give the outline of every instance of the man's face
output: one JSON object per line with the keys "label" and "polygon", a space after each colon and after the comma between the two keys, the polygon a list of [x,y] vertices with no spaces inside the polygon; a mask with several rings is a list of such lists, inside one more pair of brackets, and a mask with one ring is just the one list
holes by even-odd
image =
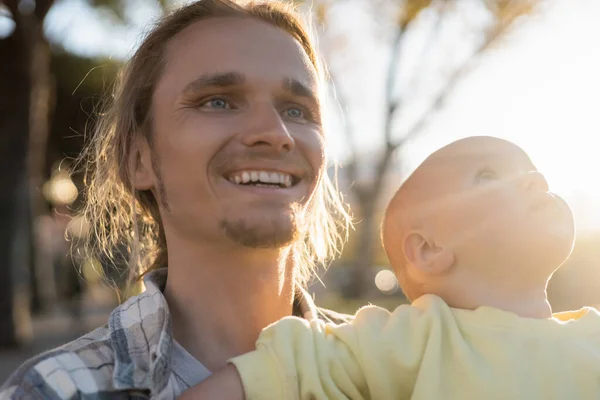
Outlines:
{"label": "man's face", "polygon": [[434,177],[441,194],[436,202],[437,208],[433,222],[442,241],[454,249],[459,263],[481,268],[489,267],[518,265],[541,264],[556,268],[569,256],[574,238],[574,223],[570,208],[560,197],[549,192],[545,179],[536,169],[527,155],[516,145],[499,139],[480,137],[466,139],[455,143],[442,150],[432,158]]}
{"label": "man's face", "polygon": [[303,216],[324,167],[324,155],[316,72],[299,43],[285,31],[253,19],[230,18],[216,18],[195,23],[175,37],[168,49],[166,67],[153,96],[153,191],[162,204],[162,216],[165,227],[188,239],[221,242],[225,236],[244,247],[280,248],[294,241],[303,225]]}

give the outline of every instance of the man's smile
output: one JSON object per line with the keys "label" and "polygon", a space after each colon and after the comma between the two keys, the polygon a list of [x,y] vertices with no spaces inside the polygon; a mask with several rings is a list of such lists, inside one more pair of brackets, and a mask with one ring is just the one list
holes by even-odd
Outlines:
{"label": "man's smile", "polygon": [[270,187],[289,188],[298,183],[300,179],[292,174],[286,172],[269,170],[238,170],[227,175],[226,178],[231,182],[240,185],[246,185],[262,187]]}

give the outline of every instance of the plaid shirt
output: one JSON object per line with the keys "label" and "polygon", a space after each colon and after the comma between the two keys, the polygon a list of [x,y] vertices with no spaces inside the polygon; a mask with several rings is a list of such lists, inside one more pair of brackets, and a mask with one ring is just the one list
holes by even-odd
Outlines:
{"label": "plaid shirt", "polygon": [[[42,354],[24,363],[0,389],[0,399],[166,399],[173,398],[173,384],[174,376],[171,370],[171,350],[173,342],[170,314],[163,292],[167,277],[166,268],[149,273],[144,280],[147,289],[141,294],[131,298],[113,311],[107,324],[68,344]],[[306,291],[299,290],[294,303],[294,315],[309,319],[315,316],[326,321],[339,322],[347,321],[348,316],[315,307]]]}

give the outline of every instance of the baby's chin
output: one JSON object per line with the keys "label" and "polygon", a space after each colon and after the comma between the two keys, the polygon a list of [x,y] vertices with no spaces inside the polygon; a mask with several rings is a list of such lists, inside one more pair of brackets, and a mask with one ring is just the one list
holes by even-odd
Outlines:
{"label": "baby's chin", "polygon": [[546,232],[545,238],[546,242],[541,244],[549,255],[554,257],[556,263],[560,266],[570,257],[574,246],[575,238],[576,237],[574,224],[566,224],[563,226],[559,226],[554,229]]}
{"label": "baby's chin", "polygon": [[538,238],[537,246],[532,244],[530,249],[525,248],[523,251],[530,254],[532,259],[531,262],[533,268],[538,268],[551,274],[563,265],[568,259],[573,249],[574,241],[574,235],[565,234],[550,237]]}
{"label": "baby's chin", "polygon": [[549,269],[557,268],[567,260],[571,253],[574,245],[575,235],[575,229],[574,222],[570,215],[563,218],[559,218],[528,221],[506,236],[508,238],[507,247],[514,247],[505,249],[509,254],[513,252],[515,257],[517,256],[525,258],[526,264],[543,264],[547,265]]}
{"label": "baby's chin", "polygon": [[574,246],[574,235],[573,237],[570,241],[566,241],[563,243],[562,252],[558,254],[557,255],[557,262],[559,263],[558,267],[562,266],[570,257],[572,253]]}
{"label": "baby's chin", "polygon": [[[510,241],[502,242],[489,243],[490,247],[482,249],[478,256],[473,260],[475,265],[486,265],[492,268],[508,268],[514,271],[515,276],[519,275],[518,271],[522,271],[528,275],[532,272],[538,271],[540,276],[546,276],[550,277],[569,257],[573,248],[573,236],[533,237],[517,237],[520,235],[513,235]],[[457,260],[467,260],[473,257],[466,257],[460,251],[456,253]],[[484,247],[488,244],[482,244]]]}

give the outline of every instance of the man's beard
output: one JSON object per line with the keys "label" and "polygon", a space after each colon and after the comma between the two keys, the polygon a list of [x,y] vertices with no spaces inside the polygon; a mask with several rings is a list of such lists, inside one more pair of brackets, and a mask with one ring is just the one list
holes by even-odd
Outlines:
{"label": "man's beard", "polygon": [[267,248],[271,249],[280,248],[290,245],[300,239],[304,224],[303,212],[298,205],[293,205],[288,213],[263,217],[259,220],[249,220],[243,217],[231,218],[226,217],[221,220],[220,224],[226,235],[230,240],[242,246],[250,248]]}

